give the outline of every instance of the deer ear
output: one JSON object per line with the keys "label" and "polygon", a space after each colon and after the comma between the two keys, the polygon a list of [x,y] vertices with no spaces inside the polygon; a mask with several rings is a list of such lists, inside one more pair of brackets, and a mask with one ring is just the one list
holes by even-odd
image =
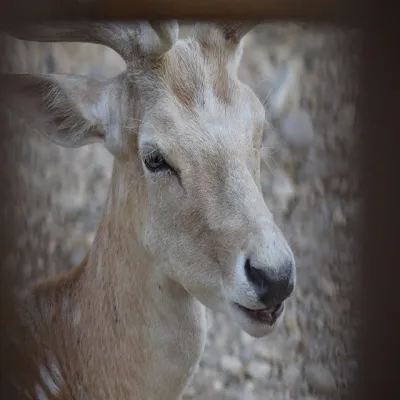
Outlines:
{"label": "deer ear", "polygon": [[12,113],[17,113],[20,118],[24,120],[35,129],[49,137],[53,142],[64,147],[73,148],[79,147],[96,142],[114,142],[120,130],[117,124],[116,107],[110,107],[115,103],[111,101],[112,91],[108,84],[84,77],[65,75],[52,75],[10,74],[1,76],[0,81],[2,89],[2,97],[1,102],[8,105]]}

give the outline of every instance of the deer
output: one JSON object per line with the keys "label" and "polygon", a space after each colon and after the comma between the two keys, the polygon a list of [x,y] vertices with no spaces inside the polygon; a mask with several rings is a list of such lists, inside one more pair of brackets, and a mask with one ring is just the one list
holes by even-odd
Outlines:
{"label": "deer", "polygon": [[49,22],[10,28],[7,33],[21,40],[49,42],[85,42],[106,45],[118,53],[127,65],[123,73],[106,80],[59,74],[5,74],[1,76],[2,91],[8,95],[0,101],[13,118],[21,118],[29,127],[60,146],[75,148],[101,142],[114,157],[113,170],[103,214],[90,250],[82,263],[66,274],[33,284],[18,299],[18,312],[24,328],[21,343],[28,340],[37,350],[31,361],[36,372],[35,379],[15,384],[30,399],[180,399],[191,380],[203,353],[207,332],[206,310],[224,313],[245,332],[255,338],[265,337],[277,329],[283,318],[286,303],[296,285],[296,267],[293,252],[264,200],[260,182],[260,155],[266,110],[251,88],[240,81],[237,72],[242,54],[243,38],[257,24],[246,22],[197,22],[190,37],[179,38],[179,23],[173,21],[96,22]]}

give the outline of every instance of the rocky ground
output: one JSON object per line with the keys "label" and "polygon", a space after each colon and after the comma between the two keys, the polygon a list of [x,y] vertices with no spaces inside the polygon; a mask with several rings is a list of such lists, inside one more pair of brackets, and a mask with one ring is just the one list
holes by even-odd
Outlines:
{"label": "rocky ground", "polygon": [[[282,327],[269,338],[255,340],[242,332],[223,315],[209,314],[210,326],[206,350],[192,383],[185,394],[185,399],[245,400],[268,399],[296,399],[303,400],[339,398],[343,396],[356,368],[352,343],[356,321],[349,296],[355,289],[353,278],[356,264],[354,253],[354,228],[359,202],[356,177],[353,172],[355,127],[354,77],[357,40],[338,30],[307,27],[293,24],[263,24],[246,39],[241,78],[252,86],[266,107],[269,123],[265,131],[262,167],[262,186],[266,201],[293,247],[298,267],[298,287],[289,304]],[[21,168],[21,176],[36,195],[35,207],[23,211],[34,239],[21,239],[21,250],[28,243],[41,255],[36,258],[22,256],[21,283],[54,274],[71,267],[80,261],[90,245],[103,206],[112,164],[111,156],[99,146],[94,145],[75,150],[61,149],[36,136],[27,147]],[[123,63],[115,53],[97,45],[28,45],[19,43],[10,62],[15,71],[51,71],[109,76],[121,70]]]}

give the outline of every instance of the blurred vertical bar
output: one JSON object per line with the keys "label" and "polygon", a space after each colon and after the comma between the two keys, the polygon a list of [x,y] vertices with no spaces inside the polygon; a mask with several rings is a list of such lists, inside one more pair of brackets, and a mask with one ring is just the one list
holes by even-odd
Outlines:
{"label": "blurred vertical bar", "polygon": [[[363,228],[362,304],[363,322],[359,337],[361,354],[359,378],[354,393],[359,399],[379,399],[400,398],[400,387],[397,382],[396,366],[400,364],[399,348],[400,324],[397,320],[397,306],[400,302],[398,254],[400,198],[396,186],[396,174],[399,169],[398,142],[399,86],[400,64],[396,55],[398,26],[395,20],[395,12],[381,2],[378,8],[375,3],[361,4],[357,1],[277,0],[262,1],[258,0],[203,0],[199,1],[169,0],[147,0],[145,4],[120,0],[109,1],[103,0],[58,1],[46,0],[15,0],[11,2],[3,2],[0,17],[0,28],[10,24],[35,19],[53,18],[57,19],[98,18],[119,19],[160,18],[196,19],[219,18],[239,19],[258,18],[288,20],[292,19],[362,26],[365,30],[363,69],[361,80],[361,123],[360,148],[363,152],[363,187],[365,191],[365,216]],[[8,345],[4,329],[13,322],[12,299],[10,289],[12,283],[3,266],[14,241],[18,239],[18,229],[6,211],[10,206],[17,207],[22,200],[15,191],[6,189],[12,186],[12,174],[17,165],[3,164],[0,170],[0,182],[2,186],[0,193],[0,291],[1,306],[0,313],[1,335],[1,398],[11,398],[7,389],[13,371],[23,370],[24,365]],[[4,127],[0,125],[0,157],[10,150],[5,140]],[[0,58],[4,54],[0,47]]]}
{"label": "blurred vertical bar", "polygon": [[373,2],[369,6],[368,19],[365,31],[365,45],[363,53],[361,81],[360,116],[363,129],[360,142],[363,158],[363,185],[365,196],[363,235],[363,259],[361,275],[363,279],[361,296],[363,317],[359,337],[361,354],[360,361],[359,381],[356,389],[357,399],[400,399],[400,387],[397,369],[400,364],[399,342],[400,336],[400,323],[398,316],[400,301],[399,283],[400,279],[399,247],[400,231],[400,199],[398,187],[399,182],[399,150],[400,146],[399,123],[399,95],[400,91],[399,78],[400,64],[398,56],[399,25],[397,16],[386,3]]}

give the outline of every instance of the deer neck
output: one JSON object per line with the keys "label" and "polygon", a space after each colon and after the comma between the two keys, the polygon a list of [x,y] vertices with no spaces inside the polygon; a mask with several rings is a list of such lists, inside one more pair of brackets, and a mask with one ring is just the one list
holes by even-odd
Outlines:
{"label": "deer neck", "polygon": [[[143,210],[141,202],[144,198],[140,184],[132,177],[128,179],[116,164],[114,168],[110,191],[104,215],[86,263],[80,271],[75,271],[76,276],[56,285],[59,295],[54,295],[53,315],[49,316],[47,328],[52,349],[66,381],[70,381],[69,387],[77,387],[77,398],[87,398],[80,393],[90,394],[89,398],[177,399],[187,384],[203,352],[205,340],[205,308],[180,286],[162,273],[162,266],[155,264],[138,239],[142,215],[138,210]],[[130,198],[124,189],[128,185],[135,185],[135,199]]]}

